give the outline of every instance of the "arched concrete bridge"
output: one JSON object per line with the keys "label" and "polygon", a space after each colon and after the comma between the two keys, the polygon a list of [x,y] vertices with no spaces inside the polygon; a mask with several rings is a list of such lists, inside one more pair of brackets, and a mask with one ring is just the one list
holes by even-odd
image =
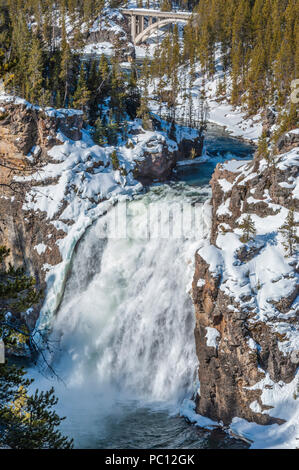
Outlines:
{"label": "arched concrete bridge", "polygon": [[131,32],[132,39],[135,45],[142,43],[152,32],[165,26],[169,24],[173,24],[181,22],[187,22],[191,17],[193,13],[185,12],[164,12],[157,10],[140,9],[122,9],[121,12],[126,16],[130,16]]}

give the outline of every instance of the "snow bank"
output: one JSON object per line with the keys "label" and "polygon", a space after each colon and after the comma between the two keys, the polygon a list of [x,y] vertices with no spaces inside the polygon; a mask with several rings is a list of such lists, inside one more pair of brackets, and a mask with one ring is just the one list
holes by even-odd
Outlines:
{"label": "snow bank", "polygon": [[295,449],[298,447],[299,426],[299,375],[298,372],[292,383],[286,384],[281,382],[275,383],[270,379],[268,373],[264,379],[252,388],[262,390],[262,402],[274,408],[265,411],[273,417],[278,417],[287,421],[281,425],[275,424],[268,426],[264,426],[249,422],[240,418],[234,418],[230,428],[236,434],[252,441],[251,449],[278,449],[282,448]]}

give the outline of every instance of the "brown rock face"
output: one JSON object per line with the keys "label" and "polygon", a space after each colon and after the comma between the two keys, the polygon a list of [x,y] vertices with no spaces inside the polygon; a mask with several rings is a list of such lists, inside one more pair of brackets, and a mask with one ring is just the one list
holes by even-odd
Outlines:
{"label": "brown rock face", "polygon": [[[26,192],[30,190],[30,185],[40,185],[42,191],[42,183],[36,181],[32,183],[23,182],[17,184],[12,182],[14,176],[22,177],[31,175],[50,160],[47,151],[54,145],[60,143],[56,139],[56,133],[59,128],[66,134],[72,135],[73,139],[81,137],[82,117],[77,115],[53,118],[24,105],[16,105],[11,103],[5,105],[4,119],[0,120],[0,163],[5,166],[0,166],[0,244],[10,249],[10,255],[6,260],[6,264],[10,263],[15,267],[25,267],[27,274],[35,277],[37,289],[42,291],[45,287],[45,272],[44,265],[56,265],[62,260],[56,241],[65,236],[64,232],[56,229],[46,218],[44,213],[38,212],[23,212],[23,206],[25,200]],[[25,316],[29,326],[33,327],[37,319],[40,306],[38,304],[30,316]],[[33,156],[33,160],[29,161],[26,156],[35,145],[39,149]],[[17,169],[13,172],[11,168]],[[14,184],[11,189],[10,184]]]}
{"label": "brown rock face", "polygon": [[183,160],[187,160],[191,158],[192,156],[192,151],[195,151],[196,158],[202,155],[204,142],[204,135],[202,131],[200,136],[193,140],[189,140],[185,139],[178,143],[178,151],[176,152],[176,156],[178,161]]}
{"label": "brown rock face", "polygon": [[[286,339],[265,321],[251,321],[255,316],[251,302],[255,294],[240,302],[225,292],[222,275],[211,272],[210,266],[198,252],[195,259],[195,271],[192,290],[196,316],[196,325],[195,332],[197,355],[199,360],[200,395],[196,398],[197,412],[228,425],[235,416],[261,424],[282,423],[281,419],[272,417],[262,411],[269,409],[261,401],[262,390],[257,389],[251,390],[247,389],[258,383],[265,377],[264,370],[274,382],[290,383],[294,378],[298,365],[292,355],[284,355],[278,345]],[[245,182],[241,171],[228,171],[224,165],[218,165],[211,180],[212,190],[212,225],[210,243],[216,246],[218,234],[233,231],[237,226],[237,219],[244,213],[256,214],[261,218],[277,213],[265,201],[265,194],[270,195],[272,202],[288,209],[294,206],[298,209],[298,200],[292,198],[290,189],[278,183],[294,180],[298,175],[298,168],[296,164],[273,168],[265,168],[260,172],[257,157],[248,164],[245,173],[250,176]],[[298,316],[288,315],[298,294],[298,285],[287,298],[283,298],[274,305],[284,318],[275,320],[291,325],[298,325]],[[236,254],[236,262],[245,265],[258,255],[265,245],[261,244],[243,246]],[[207,346],[207,327],[216,329],[219,334],[216,347]],[[249,405],[254,401],[260,406],[260,412],[254,411]],[[228,211],[219,211],[219,207],[227,202]],[[223,189],[223,180],[231,184],[226,184],[225,191]],[[252,343],[249,347],[249,338]]]}
{"label": "brown rock face", "polygon": [[[195,330],[196,348],[199,364],[200,396],[197,397],[197,412],[214,420],[221,421],[227,426],[235,416],[262,424],[283,423],[280,419],[271,417],[266,414],[252,412],[250,405],[255,399],[264,410],[264,406],[260,400],[261,390],[247,390],[265,377],[260,371],[259,366],[268,371],[272,380],[289,382],[293,379],[297,366],[290,359],[283,356],[278,347],[278,338],[264,322],[253,327],[248,322],[251,313],[242,308],[235,302],[233,311],[229,306],[234,302],[220,290],[221,284],[221,279],[212,275],[206,262],[197,253],[196,258],[196,270],[193,283],[193,297],[196,313],[196,326]],[[206,327],[215,328],[220,334],[217,348],[207,346],[206,333]],[[260,345],[260,350],[254,351],[248,346],[248,336]],[[198,280],[205,280],[204,287],[197,287]]]}
{"label": "brown rock face", "polygon": [[1,105],[5,111],[0,114],[0,136],[3,135],[3,141],[0,148],[0,154],[7,155],[7,150],[12,144],[15,148],[13,153],[20,153],[27,156],[34,146],[39,146],[45,151],[57,143],[56,138],[56,132],[60,129],[65,136],[73,140],[80,140],[82,136],[81,130],[83,126],[83,116],[80,114],[69,114],[65,111],[58,112],[55,117],[51,117],[44,112],[36,110],[32,107],[22,104],[9,103],[5,105]]}
{"label": "brown rock face", "polygon": [[151,152],[145,151],[143,155],[143,159],[140,161],[136,161],[136,168],[134,174],[135,177],[144,184],[150,184],[153,180],[160,181],[164,181],[170,178],[172,174],[172,172],[176,165],[176,157],[174,153],[169,151],[168,147],[164,144],[162,147],[161,151]]}
{"label": "brown rock face", "polygon": [[[49,223],[43,218],[42,214],[30,213],[25,218],[22,208],[23,203],[21,195],[15,197],[14,202],[10,199],[0,198],[0,245],[4,245],[11,250],[10,256],[6,259],[6,263],[11,263],[16,267],[25,267],[27,274],[33,276],[36,281],[36,286],[39,291],[45,289],[45,276],[46,272],[43,268],[45,264],[51,265],[55,265],[62,261],[56,241],[64,236],[64,233],[56,230],[53,225]],[[39,310],[42,304],[35,306],[35,309],[30,316],[25,316],[29,326],[33,327],[38,317]],[[43,243],[47,239],[47,249],[42,253],[38,253],[36,247]]]}

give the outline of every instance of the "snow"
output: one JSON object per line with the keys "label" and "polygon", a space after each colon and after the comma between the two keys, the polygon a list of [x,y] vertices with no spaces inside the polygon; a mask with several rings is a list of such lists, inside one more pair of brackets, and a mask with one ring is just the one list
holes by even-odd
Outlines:
{"label": "snow", "polygon": [[228,182],[226,179],[218,179],[217,181],[219,185],[220,185],[223,192],[226,193],[230,191],[231,191],[232,187],[233,187],[233,183]]}
{"label": "snow", "polygon": [[[151,14],[155,14],[157,10],[158,9],[151,8],[153,9],[147,8],[139,8],[131,5],[131,6],[124,8],[127,10],[134,10],[134,13],[136,10],[136,13],[140,12],[143,14],[147,14],[145,13]],[[191,17],[192,15],[192,13],[187,11],[181,10],[177,10],[170,12],[166,12],[167,14],[170,13],[170,15],[173,14],[183,14]],[[158,11],[160,11],[159,9]]]}
{"label": "snow", "polygon": [[247,161],[241,160],[243,161],[235,160],[234,159],[228,161],[223,164],[222,163],[222,168],[227,171],[236,173],[240,172],[243,167],[247,165],[251,161]]}
{"label": "snow", "polygon": [[[284,171],[290,167],[298,167],[299,165],[299,148],[297,147],[291,150],[282,156],[284,157],[278,160],[277,166],[280,170]],[[292,195],[294,199],[299,199],[299,178],[297,177],[296,179],[292,181],[293,184],[289,186],[289,190],[290,189],[292,189]],[[299,129],[296,129],[291,132],[294,132],[299,131]],[[281,186],[287,188],[288,188],[288,186]]]}
{"label": "snow", "polygon": [[197,287],[199,288],[204,287],[205,283],[205,280],[203,279],[199,279],[197,283]]}
{"label": "snow", "polygon": [[[230,200],[228,199],[222,204],[221,204],[217,210],[217,216],[223,216],[225,215],[232,216],[232,213],[229,208],[230,202]],[[228,185],[230,184],[228,183],[226,187],[227,191],[231,189],[231,185],[230,188]],[[228,187],[229,187],[229,189],[227,189]]]}
{"label": "snow", "polygon": [[93,55],[100,56],[103,54],[106,56],[113,56],[114,52],[114,47],[112,43],[105,41],[101,42],[88,44],[84,47],[83,51],[83,55],[89,55],[89,54]]}
{"label": "snow", "polygon": [[251,119],[245,119],[245,113],[238,109],[234,109],[231,105],[224,103],[218,103],[215,99],[215,86],[217,82],[211,84],[209,96],[209,109],[210,107],[209,121],[219,125],[224,126],[230,131],[233,136],[240,137],[253,141],[257,141],[262,132],[262,123],[257,124]]}
{"label": "snow", "polygon": [[34,248],[38,253],[40,255],[46,251],[47,247],[45,244],[41,243],[37,245]]}
{"label": "snow", "polygon": [[212,347],[216,349],[218,348],[218,345],[217,340],[220,336],[220,334],[218,330],[214,328],[208,327],[206,327],[206,331],[207,331],[206,335],[206,339],[207,339],[206,343],[208,347]]}
{"label": "snow", "polygon": [[210,430],[216,428],[220,426],[219,423],[216,422],[206,417],[200,415],[196,413],[195,409],[195,405],[194,401],[186,399],[185,399],[182,404],[180,410],[180,415],[185,417],[189,422],[199,427]]}
{"label": "snow", "polygon": [[223,257],[220,249],[219,249],[212,245],[207,241],[205,240],[202,244],[202,246],[198,249],[198,253],[209,265],[209,270],[212,274],[217,275],[221,273],[222,272],[223,262]]}
{"label": "snow", "polygon": [[[254,442],[250,445],[252,449],[278,449],[282,448],[293,449],[297,448],[298,444],[299,431],[299,381],[299,373],[297,373],[293,381],[288,384],[282,382],[276,383],[271,380],[268,373],[262,381],[255,385],[252,389],[262,390],[261,400],[263,404],[274,408],[262,412],[274,417],[278,417],[287,421],[281,425],[276,424],[264,426],[249,422],[240,418],[234,418],[230,428],[234,433]],[[255,403],[251,407],[256,408]]]}
{"label": "snow", "polygon": [[262,409],[259,403],[255,400],[256,401],[253,401],[250,405],[251,410],[256,413],[260,413],[262,410]]}
{"label": "snow", "polygon": [[261,349],[261,347],[251,338],[249,338],[247,342],[248,345],[250,349],[252,349],[254,351],[260,351]]}

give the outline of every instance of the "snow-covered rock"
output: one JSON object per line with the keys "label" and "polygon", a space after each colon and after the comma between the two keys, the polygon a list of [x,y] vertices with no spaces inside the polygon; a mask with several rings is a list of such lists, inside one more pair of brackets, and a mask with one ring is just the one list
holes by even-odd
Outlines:
{"label": "snow-covered rock", "polygon": [[[287,152],[277,155],[274,168],[257,155],[252,162],[242,162],[232,161],[218,165],[212,179],[212,221],[210,239],[202,242],[196,254],[196,268],[193,285],[193,297],[196,313],[196,337],[199,366],[200,391],[197,398],[197,413],[231,426],[232,434],[241,436],[248,441],[253,441],[252,447],[278,447],[295,448],[299,429],[298,371],[299,359],[299,324],[298,319],[299,301],[298,249],[291,254],[286,251],[285,241],[280,230],[292,208],[298,232],[299,213],[298,190],[299,147],[293,145]],[[244,232],[238,227],[250,215],[255,231],[246,244],[241,236]]]}

